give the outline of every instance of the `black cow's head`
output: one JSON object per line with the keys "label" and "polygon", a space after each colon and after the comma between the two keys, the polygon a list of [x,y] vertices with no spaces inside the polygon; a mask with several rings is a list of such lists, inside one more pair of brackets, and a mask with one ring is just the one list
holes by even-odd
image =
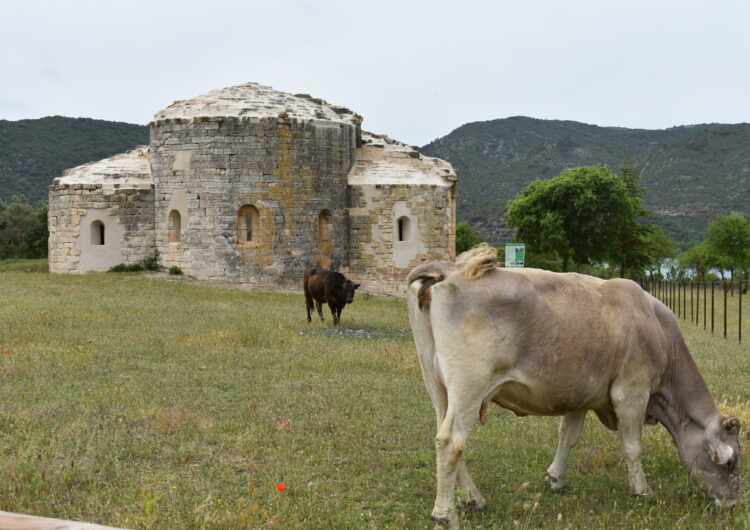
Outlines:
{"label": "black cow's head", "polygon": [[345,282],[343,287],[346,300],[346,303],[352,303],[354,297],[355,291],[361,284],[358,283],[356,284],[347,279]]}

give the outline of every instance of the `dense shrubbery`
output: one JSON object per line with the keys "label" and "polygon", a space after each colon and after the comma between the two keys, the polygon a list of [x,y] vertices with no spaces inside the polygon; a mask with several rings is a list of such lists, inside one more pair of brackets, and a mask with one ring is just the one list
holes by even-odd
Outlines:
{"label": "dense shrubbery", "polygon": [[25,258],[43,258],[47,256],[48,242],[49,235],[47,221],[48,208],[45,202],[35,208],[22,196],[14,196],[11,202],[7,204],[0,199],[0,259]]}
{"label": "dense shrubbery", "polygon": [[159,262],[159,255],[158,251],[155,251],[154,255],[150,257],[144,258],[141,262],[128,264],[122,263],[114,266],[109,269],[108,272],[129,272],[152,271],[157,271],[161,269],[161,266]]}

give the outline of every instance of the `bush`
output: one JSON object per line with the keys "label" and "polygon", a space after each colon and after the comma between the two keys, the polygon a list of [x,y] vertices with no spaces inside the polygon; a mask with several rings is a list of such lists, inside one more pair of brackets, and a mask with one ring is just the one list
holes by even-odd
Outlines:
{"label": "bush", "polygon": [[183,275],[183,272],[180,267],[179,267],[175,265],[169,268],[169,274],[172,275]]}
{"label": "bush", "polygon": [[161,269],[159,262],[159,253],[157,249],[153,256],[149,258],[144,258],[142,262],[142,266],[143,270],[150,271],[157,271]]}
{"label": "bush", "polygon": [[137,264],[127,264],[121,263],[110,268],[107,272],[139,272],[144,270],[143,265],[139,263]]}
{"label": "bush", "polygon": [[473,230],[469,224],[465,222],[458,222],[456,226],[456,255],[460,254],[483,242],[483,240],[473,232]]}

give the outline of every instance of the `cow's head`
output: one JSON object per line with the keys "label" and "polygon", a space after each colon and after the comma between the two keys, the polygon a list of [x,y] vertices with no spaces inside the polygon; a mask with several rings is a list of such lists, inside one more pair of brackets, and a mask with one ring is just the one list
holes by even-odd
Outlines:
{"label": "cow's head", "polygon": [[356,283],[356,284],[347,279],[344,284],[344,291],[346,299],[346,303],[352,303],[355,294],[355,290],[362,284]]}
{"label": "cow's head", "polygon": [[694,436],[688,443],[688,463],[690,474],[710,498],[719,506],[731,507],[735,505],[740,498],[740,480],[739,476],[740,458],[740,444],[739,439],[740,423],[736,417],[721,417],[711,421],[703,432],[703,436]]}

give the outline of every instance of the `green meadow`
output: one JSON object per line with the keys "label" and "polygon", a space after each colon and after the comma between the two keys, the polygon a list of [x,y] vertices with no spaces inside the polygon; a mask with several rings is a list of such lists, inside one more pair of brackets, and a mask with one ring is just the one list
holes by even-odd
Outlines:
{"label": "green meadow", "polygon": [[[132,528],[185,529],[266,528],[433,528],[429,516],[435,496],[434,413],[422,383],[403,302],[359,295],[343,312],[341,327],[333,330],[330,317],[306,323],[303,295],[211,287],[168,276],[139,273],[68,275],[46,274],[46,261],[0,262],[0,510]],[[490,410],[486,426],[477,425],[468,445],[467,464],[488,504],[482,512],[462,514],[464,528],[750,528],[750,512],[747,502],[731,511],[717,511],[689,481],[668,433],[660,426],[645,428],[643,464],[656,495],[648,498],[631,497],[619,439],[589,415],[580,443],[571,454],[568,491],[552,494],[542,480],[556,450],[556,418],[519,418],[497,407]],[[750,427],[750,348],[685,323],[684,328],[695,359],[724,412],[734,414]],[[743,472],[748,470],[747,451],[742,456]]]}

